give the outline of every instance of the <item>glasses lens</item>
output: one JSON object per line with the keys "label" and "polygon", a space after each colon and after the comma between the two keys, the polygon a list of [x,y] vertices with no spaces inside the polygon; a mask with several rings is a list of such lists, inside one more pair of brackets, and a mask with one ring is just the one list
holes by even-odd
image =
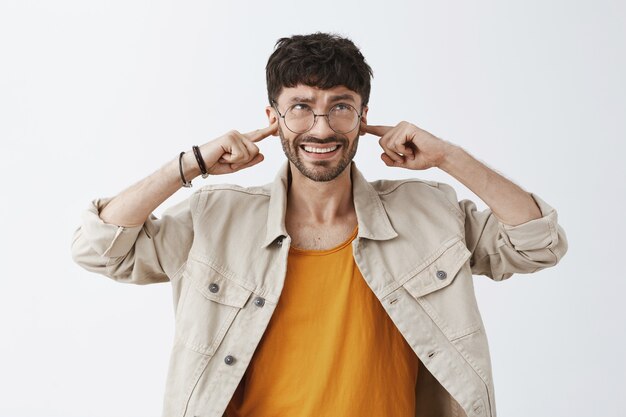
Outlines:
{"label": "glasses lens", "polygon": [[285,115],[285,124],[292,132],[297,133],[303,133],[309,130],[313,126],[315,117],[313,111],[309,107],[297,104],[296,104],[287,111]]}
{"label": "glasses lens", "polygon": [[329,114],[329,125],[336,133],[346,133],[351,131],[357,127],[359,115],[354,107],[344,104],[338,104],[332,108]]}

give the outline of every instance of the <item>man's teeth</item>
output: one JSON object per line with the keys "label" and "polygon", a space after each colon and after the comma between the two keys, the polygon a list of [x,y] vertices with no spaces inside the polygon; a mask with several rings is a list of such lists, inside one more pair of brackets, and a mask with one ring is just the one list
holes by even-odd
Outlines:
{"label": "man's teeth", "polygon": [[312,147],[304,145],[303,147],[305,151],[313,153],[326,153],[331,152],[337,149],[338,147],[337,145],[330,147],[324,148]]}

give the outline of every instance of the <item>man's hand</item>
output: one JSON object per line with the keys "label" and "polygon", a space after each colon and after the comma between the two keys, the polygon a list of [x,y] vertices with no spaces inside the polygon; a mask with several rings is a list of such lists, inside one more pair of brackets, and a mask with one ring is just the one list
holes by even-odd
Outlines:
{"label": "man's hand", "polygon": [[258,147],[255,143],[260,141],[276,132],[278,128],[278,121],[267,127],[243,134],[233,130],[201,146],[200,150],[205,162],[208,172],[213,175],[229,174],[255,165],[262,161],[264,157],[259,151]]}
{"label": "man's hand", "polygon": [[416,170],[422,170],[440,166],[456,146],[435,136],[410,123],[403,121],[394,127],[367,125],[361,122],[360,134],[369,133],[380,137],[379,142],[384,152],[381,156],[386,165]]}

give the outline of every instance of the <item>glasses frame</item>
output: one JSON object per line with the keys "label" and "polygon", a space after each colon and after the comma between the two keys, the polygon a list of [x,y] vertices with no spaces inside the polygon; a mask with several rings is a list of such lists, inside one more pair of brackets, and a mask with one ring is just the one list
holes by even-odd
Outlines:
{"label": "glasses frame", "polygon": [[[273,105],[274,103],[274,108],[277,112],[280,118],[282,118],[285,125],[290,132],[297,134],[302,134],[307,132],[314,128],[318,117],[326,117],[327,122],[330,128],[336,133],[341,134],[345,134],[353,130],[359,126],[362,117],[363,111],[363,107],[362,105],[360,114],[357,109],[353,106],[347,103],[338,103],[334,105],[330,108],[329,112],[325,114],[315,114],[311,108],[314,117],[314,121],[310,127],[306,130],[301,132],[297,132],[291,129],[287,124],[285,119],[286,113],[294,107],[294,106],[304,104],[302,103],[296,103],[290,106],[285,112],[285,114],[281,114],[277,107],[278,105],[276,101],[272,100]],[[356,126],[350,130],[345,132],[341,132],[337,131],[331,126],[329,116],[333,108],[340,104],[348,106],[352,108],[358,115],[357,120]]]}

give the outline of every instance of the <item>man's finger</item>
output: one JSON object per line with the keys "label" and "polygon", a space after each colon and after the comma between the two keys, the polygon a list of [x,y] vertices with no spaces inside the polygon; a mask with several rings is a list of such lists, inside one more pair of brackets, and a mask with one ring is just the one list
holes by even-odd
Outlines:
{"label": "man's finger", "polygon": [[236,171],[241,170],[252,166],[257,164],[264,160],[264,155],[260,153],[253,158],[253,159],[242,165],[238,164],[230,164],[231,170]]}
{"label": "man's finger", "polygon": [[381,158],[386,165],[391,166],[395,166],[396,162],[385,153],[383,153],[382,155],[381,153]]}
{"label": "man's finger", "polygon": [[277,131],[278,127],[278,121],[275,121],[273,124],[267,127],[243,134],[246,138],[253,142],[257,142],[271,135]]}
{"label": "man's finger", "polygon": [[366,125],[362,127],[362,130],[373,135],[380,136],[382,136],[392,129],[393,127],[388,126]]}

